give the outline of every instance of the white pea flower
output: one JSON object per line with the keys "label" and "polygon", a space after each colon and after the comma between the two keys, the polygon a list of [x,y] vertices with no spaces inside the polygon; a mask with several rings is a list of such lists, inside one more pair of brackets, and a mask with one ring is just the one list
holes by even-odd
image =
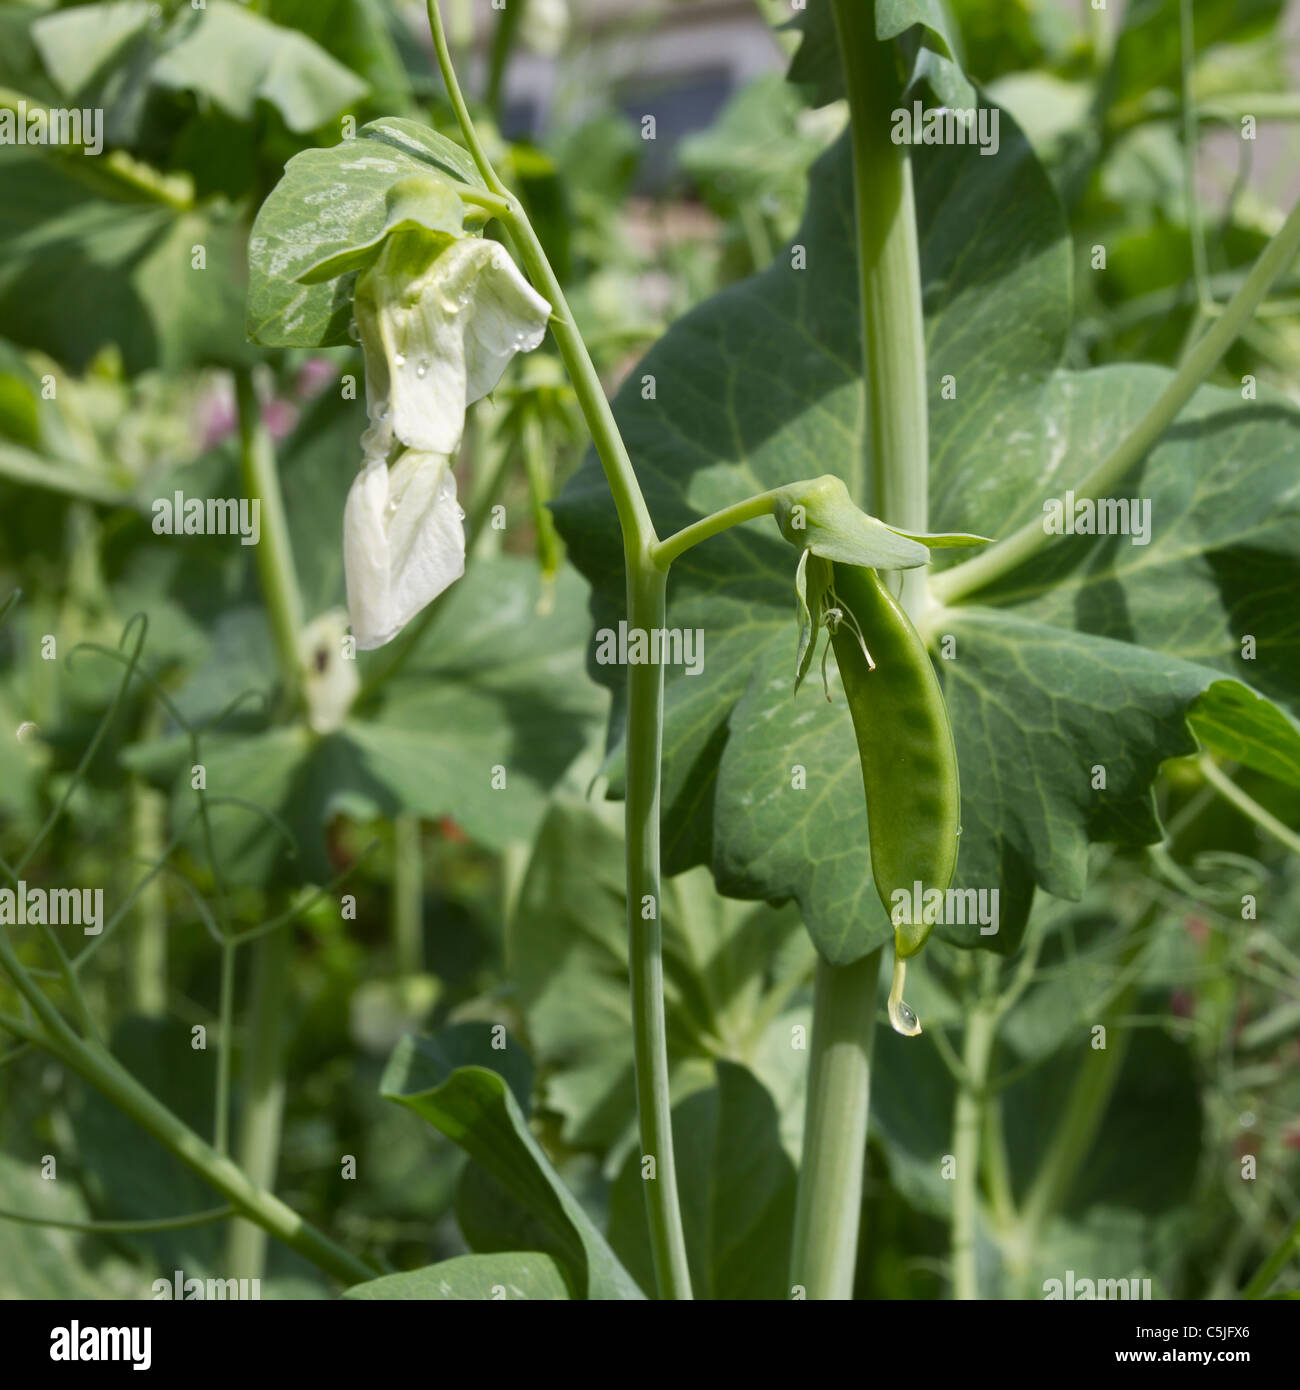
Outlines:
{"label": "white pea flower", "polygon": [[368,428],[362,439],[364,464],[349,493],[344,520],[344,555],[349,613],[358,648],[371,649],[389,642],[416,613],[464,573],[465,538],[450,460],[460,446],[467,407],[494,388],[516,352],[534,349],[542,340],[552,307],[532,289],[501,245],[477,238],[453,239],[421,232],[398,231],[387,237],[377,262],[358,279],[354,310],[365,356]]}

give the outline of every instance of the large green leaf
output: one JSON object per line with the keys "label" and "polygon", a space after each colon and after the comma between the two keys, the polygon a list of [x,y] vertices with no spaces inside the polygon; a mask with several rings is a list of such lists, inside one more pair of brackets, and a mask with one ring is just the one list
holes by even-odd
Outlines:
{"label": "large green leaf", "polygon": [[267,0],[264,13],[274,22],[307,35],[340,62],[361,76],[369,86],[368,107],[389,114],[406,114],[413,106],[410,82],[390,30],[384,0]]}
{"label": "large green leaf", "polygon": [[569,1299],[570,1295],[559,1266],[548,1255],[531,1251],[489,1255],[477,1254],[456,1257],[418,1270],[381,1277],[352,1287],[343,1296],[353,1300],[391,1300],[456,1301],[525,1299],[555,1301]]}
{"label": "large green leaf", "polygon": [[[546,1251],[561,1265],[573,1296],[597,1300],[641,1298],[642,1294],[585,1211],[561,1181],[528,1126],[519,1097],[525,1096],[529,1069],[517,1044],[491,1051],[485,1041],[491,1027],[465,1023],[432,1039],[409,1036],[396,1048],[381,1082],[381,1094],[417,1113],[462,1148],[533,1217],[547,1237]],[[478,1062],[485,1056],[510,1064],[515,1073],[513,1084]]]}
{"label": "large green leaf", "polygon": [[[547,1109],[561,1115],[566,1143],[605,1152],[633,1136],[635,1105],[626,930],[624,839],[611,816],[583,803],[558,798],[541,825],[507,933],[507,961],[544,1075],[542,1095]],[[712,1081],[711,1060],[724,1056],[748,1064],[780,1097],[785,1134],[796,1152],[803,1088],[790,1077],[802,1054],[791,1054],[789,1021],[781,1011],[810,972],[813,958],[794,912],[728,901],[717,895],[706,871],[696,870],[668,882],[662,895],[666,1011],[674,1093],[680,1096]]]}
{"label": "large green leaf", "polygon": [[[1179,0],[1132,0],[1126,5],[1104,85],[1107,96],[1114,101],[1132,100],[1157,87],[1178,89],[1181,81],[1182,41]],[[1213,45],[1255,38],[1273,28],[1284,8],[1283,0],[1197,0],[1193,15],[1193,31],[1197,55]]]}
{"label": "large green leaf", "polygon": [[[875,4],[875,26],[878,40],[897,40],[909,72],[906,95],[910,98],[917,83],[924,82],[945,105],[966,109],[976,106],[976,91],[964,72],[959,30],[942,0],[857,0]],[[831,0],[808,0],[805,10],[787,26],[801,32],[801,42],[789,69],[790,81],[809,86],[814,103],[820,105],[844,96],[842,67]]]}
{"label": "large green leaf", "polygon": [[[1009,951],[1018,940],[1035,882],[1060,896],[1079,896],[1090,838],[1141,844],[1160,838],[1150,784],[1162,760],[1194,749],[1188,709],[1225,675],[1275,699],[1295,699],[1298,631],[1288,605],[1300,543],[1292,465],[1300,414],[1276,397],[1247,404],[1220,390],[1202,390],[1122,492],[1151,502],[1153,529],[1145,547],[1119,537],[1064,536],[1003,585],[929,619],[929,637],[955,639],[950,659],[939,660],[961,764],[963,828],[957,886],[1001,890],[999,932],[982,936],[976,925],[938,927],[949,939]],[[845,701],[794,689],[794,555],[767,521],[736,529],[688,553],[671,573],[669,626],[705,631],[705,671],[696,678],[668,669],[664,752],[664,852],[670,872],[706,859],[727,895],[798,900],[817,947],[830,961],[848,962],[891,937],[869,876],[863,793]],[[1043,516],[1041,500],[1063,494],[1118,443],[1170,376],[1159,368],[1057,369],[1070,317],[1070,255],[1063,216],[1043,172],[1005,114],[999,154],[987,158],[968,146],[914,150],[930,399],[931,528],[997,536]],[[799,242],[806,250],[806,270],[782,255],[766,273],[720,294],[678,323],[646,357],[614,405],[661,535],[754,492],[827,470],[840,474],[866,507],[850,164],[846,142],[819,161]],[[575,561],[594,582],[596,623],[615,623],[622,610],[621,554],[613,509],[591,458],[557,503],[557,519]],[[1206,739],[1245,702],[1217,697],[1191,714]],[[1295,722],[1277,716],[1265,732],[1297,756]],[[1234,725],[1233,743],[1258,738],[1256,717]],[[1241,660],[1243,633],[1257,637],[1258,657]],[[621,670],[596,666],[597,677],[617,683]],[[642,377],[655,378],[654,399],[643,399]]]}
{"label": "large green leaf", "polygon": [[130,373],[154,366],[175,369],[195,363],[238,364],[256,355],[243,340],[243,230],[233,209],[218,204],[182,211],[160,202],[93,192],[66,160],[27,148],[0,146],[0,313],[7,336],[25,346],[41,349],[79,372],[105,344],[117,344]]}
{"label": "large green leaf", "polygon": [[[531,838],[545,809],[547,794],[590,740],[605,700],[582,673],[582,581],[561,572],[549,611],[539,612],[542,591],[535,564],[518,557],[478,561],[454,588],[429,637],[365,712],[358,711],[336,732],[319,737],[301,725],[205,735],[202,746],[207,791],[215,798],[234,797],[272,813],[293,833],[301,875],[320,883],[335,874],[326,855],[325,826],[336,813],[364,820],[408,810],[430,819],[451,814],[474,840],[495,848]],[[260,621],[252,612],[223,618],[212,665],[229,653],[229,665],[214,685],[181,692],[182,706],[215,714],[225,695],[272,689],[274,674]],[[232,881],[261,881],[283,864],[284,838],[268,831],[264,819],[242,806],[218,803],[212,813],[216,850]],[[195,804],[187,738],[174,735],[129,749],[125,761],[161,781],[175,776],[178,808]],[[199,824],[189,827],[194,850],[203,853]]]}
{"label": "large green leaf", "polygon": [[[119,1257],[109,1254],[99,1241],[69,1231],[0,1219],[0,1299],[7,1301],[29,1299],[111,1299],[139,1296],[141,1281],[137,1271]],[[0,1153],[0,1207],[30,1216],[47,1216],[52,1220],[78,1222],[94,1220],[76,1186],[61,1170],[54,1181],[41,1176],[39,1164],[21,1162],[7,1153]]]}
{"label": "large green leaf", "polygon": [[68,97],[84,97],[112,66],[130,71],[134,101],[150,86],[192,92],[240,121],[252,120],[259,100],[273,104],[290,130],[304,133],[322,126],[365,94],[366,84],[306,35],[274,23],[230,0],[210,0],[198,12],[186,6],[177,23],[159,25],[156,7],[143,0],[116,0],[112,3],[78,6],[58,11],[31,25],[32,37],[50,74]]}
{"label": "large green leaf", "polygon": [[[680,1198],[695,1297],[710,1299],[780,1299],[789,1295],[787,1275],[793,1224],[796,1177],[793,1162],[781,1142],[776,1104],[760,1082],[742,1066],[720,1061],[715,1086],[687,1098],[674,1108],[673,1119]],[[653,1288],[653,1268],[639,1152],[629,1154],[611,1194],[610,1240],[645,1288]]]}

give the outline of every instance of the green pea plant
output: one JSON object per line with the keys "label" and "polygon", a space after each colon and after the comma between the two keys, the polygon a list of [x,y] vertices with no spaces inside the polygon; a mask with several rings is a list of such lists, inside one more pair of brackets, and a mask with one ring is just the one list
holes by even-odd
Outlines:
{"label": "green pea plant", "polygon": [[[0,1220],[105,1241],[102,1278],[125,1288],[141,1241],[164,1272],[181,1263],[357,1299],[848,1299],[868,1293],[1055,1298],[1161,1267],[1161,1287],[1255,1298],[1278,1292],[1298,1249],[1286,1136],[1243,1154],[1237,1116],[1284,1112],[1295,1029],[1300,670],[1288,590],[1297,568],[1297,405],[1283,389],[1289,340],[1261,334],[1300,252],[1300,204],[1257,237],[1206,235],[1189,139],[1181,193],[1194,297],[1175,284],[1162,301],[1180,329],[1143,364],[1125,358],[1150,305],[1108,310],[1105,243],[1115,226],[1106,193],[1172,125],[1195,135],[1198,40],[1189,0],[1141,6],[1079,47],[1015,31],[983,54],[973,7],[918,0],[814,0],[777,19],[790,70],[742,95],[683,157],[728,234],[717,287],[660,332],[640,321],[600,325],[597,260],[626,187],[619,136],[595,120],[574,141],[575,229],[558,216],[545,158],[500,134],[505,68],[528,7],[511,3],[495,32],[482,102],[466,99],[437,0],[426,11],[446,109],[430,121],[382,25],[341,37],[215,2],[216,20],[140,14],[131,62],[195,124],[166,167],[214,132],[239,130],[238,156],[193,186],[148,164],[159,141],[127,126],[97,185],[177,238],[247,248],[247,295],[166,336],[146,318],[111,351],[25,324],[18,340],[77,362],[57,411],[37,405],[33,362],[0,343],[0,480],[65,497],[67,536],[101,535],[55,596],[8,594],[4,640],[71,628],[86,688],[63,708],[40,681],[21,698],[77,731],[43,750],[54,789],[3,881],[19,895],[101,797],[130,832],[134,877],[97,935],[71,955],[49,921],[23,942],[0,915],[7,1069],[44,1053],[77,1082],[70,1123],[86,1165],[123,1117],[156,1141],[180,1215],[106,1208],[31,1214],[0,1201]],[[216,366],[234,382],[228,430],[157,475],[121,463],[147,369],[200,391]],[[342,1089],[336,1055],[295,1031],[294,1058],[349,1117],[348,1142],[382,1178],[355,1200],[323,1176],[337,1157],[287,1098],[289,1010],[362,1040],[364,1097]],[[206,537],[160,577],[139,541],[153,493],[234,487],[260,520],[251,558]],[[504,921],[505,987],[442,941],[435,971],[422,928],[430,822],[440,883]],[[182,1005],[216,1031],[217,1057],[169,1077],[145,1044],[169,1029],[175,976],[212,943],[220,969]],[[311,76],[292,91],[204,83],[192,23],[249,54],[270,43]],[[1096,119],[1075,142],[996,63],[1015,44]],[[342,927],[373,901],[377,871],[392,909],[393,977],[357,988],[364,952]],[[94,19],[74,6],[32,22],[29,45],[68,92],[102,81],[58,42]],[[114,1031],[86,968],[126,951],[143,1032]],[[279,444],[271,408],[318,362],[338,377]],[[492,529],[520,485],[537,561],[502,552]],[[1169,1204],[1195,1191],[1214,1222],[1169,1256]],[[428,1262],[430,1214],[453,1208],[466,1252]],[[206,932],[197,949],[168,940],[166,884]],[[771,172],[735,144],[764,121],[779,129]],[[1150,92],[1134,72],[1139,44],[1178,58]],[[456,972],[473,982],[432,1033],[423,1026]],[[496,892],[466,840],[498,855]],[[1194,978],[1196,1007],[1163,1007]]]}

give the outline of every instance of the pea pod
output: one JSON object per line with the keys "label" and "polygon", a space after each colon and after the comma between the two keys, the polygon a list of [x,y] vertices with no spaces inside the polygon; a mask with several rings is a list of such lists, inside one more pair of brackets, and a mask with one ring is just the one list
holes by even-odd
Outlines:
{"label": "pea pod", "polygon": [[952,732],[940,685],[922,639],[874,570],[836,564],[833,569],[833,593],[825,601],[833,645],[855,731],[867,806],[872,872],[880,898],[895,925],[895,950],[899,962],[920,952],[934,923],[899,921],[892,909],[897,891],[905,891],[910,906],[917,881],[926,889],[947,890],[955,870],[960,822],[958,769]]}

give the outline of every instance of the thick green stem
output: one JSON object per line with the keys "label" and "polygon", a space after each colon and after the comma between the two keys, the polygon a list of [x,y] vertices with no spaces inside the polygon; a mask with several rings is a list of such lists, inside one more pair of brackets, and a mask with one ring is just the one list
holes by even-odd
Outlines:
{"label": "thick green stem", "polygon": [[[156,877],[143,885],[136,899],[138,918],[133,951],[132,992],[135,1010],[148,1016],[159,1017],[165,1013],[167,998],[167,901],[161,877]],[[133,861],[152,865],[159,862],[167,852],[167,797],[138,776],[133,776],[130,788]],[[146,738],[161,732],[162,721],[156,714],[150,714],[141,732]]]}
{"label": "thick green stem", "polygon": [[1131,984],[1124,989],[1107,1015],[1107,1046],[1097,1049],[1087,1047],[1058,1125],[1022,1208],[1022,1248],[1031,1252],[1047,1220],[1060,1209],[1091,1150],[1126,1055],[1132,1030],[1118,1026],[1116,1021],[1130,1008],[1136,992]]}
{"label": "thick green stem", "polygon": [[1300,837],[1247,794],[1223,772],[1207,754],[1200,759],[1200,768],[1205,779],[1216,791],[1291,853],[1300,854]]}
{"label": "thick green stem", "polygon": [[979,1171],[981,1147],[986,1115],[986,1099],[989,1064],[996,1032],[997,1010],[981,1001],[968,1017],[963,1055],[963,1070],[954,1110],[953,1138],[955,1166],[952,1235],[952,1296],[959,1300],[973,1300],[979,1297],[976,1252],[976,1231],[979,1202]]}
{"label": "thick green stem", "polygon": [[[664,672],[659,664],[629,666],[626,757],[627,892],[631,994],[638,1108],[643,1154],[654,1158],[654,1176],[646,1180],[647,1209],[659,1293],[666,1298],[690,1298],[690,1279],[677,1191],[672,1140],[662,976],[659,823]],[[626,449],[594,365],[540,241],[526,215],[496,175],[478,139],[451,62],[436,0],[428,0],[427,8],[439,67],[468,147],[489,190],[508,201],[499,216],[512,235],[520,257],[536,289],[552,304],[550,327],[583,412],[612,495],[624,541],[629,625],[649,631],[665,626],[666,574],[654,564],[650,551],[658,539]]]}
{"label": "thick green stem", "polygon": [[[660,873],[660,788],[663,696],[663,665],[647,662],[628,666],[628,737],[626,759],[626,861],[629,962],[636,1082],[643,1157],[654,1158],[653,1176],[643,1178],[658,1290],[663,1298],[681,1299],[692,1296],[677,1190],[671,1124],[661,942],[662,903]],[[638,563],[628,556],[628,626],[650,633],[665,626],[666,575],[645,560]]]}
{"label": "thick green stem", "polygon": [[[285,1036],[284,1023],[290,979],[292,940],[288,930],[269,934],[254,946],[254,976],[240,1112],[239,1166],[251,1183],[267,1191],[274,1189],[285,1097]],[[227,1250],[230,1277],[261,1278],[264,1272],[267,1232],[261,1225],[236,1220],[230,1227]]]}
{"label": "thick green stem", "polygon": [[[868,509],[888,523],[916,533],[927,530],[928,446],[921,281],[910,163],[907,148],[890,140],[890,112],[899,102],[900,90],[893,45],[876,41],[872,7],[855,0],[833,0],[850,110],[862,329],[866,448],[848,480],[851,491],[862,501],[869,467],[871,492]],[[859,1228],[880,949],[850,967],[832,967],[819,960],[814,1008],[807,1119],[797,1201],[792,1278],[813,1298],[851,1298]],[[905,573],[900,601],[914,617],[925,604],[925,572],[916,569]]]}
{"label": "thick green stem", "polygon": [[819,957],[817,964],[804,1137],[796,1207],[790,1279],[811,1300],[848,1300],[852,1298],[859,1230],[868,1113],[871,1058],[876,1025],[878,979],[883,947],[848,966],[832,966]]}
{"label": "thick green stem", "polygon": [[[850,104],[868,448],[873,513],[889,524],[916,534],[928,530],[928,434],[924,333],[918,241],[909,150],[891,139],[891,114],[902,97],[893,45],[875,41],[873,7],[858,0],[835,0],[834,6]],[[925,601],[925,570],[917,569],[903,573],[902,602],[914,618]]]}
{"label": "thick green stem", "polygon": [[272,629],[286,695],[292,702],[298,691],[301,674],[301,658],[298,645],[303,622],[303,612],[271,436],[261,420],[260,406],[250,371],[241,370],[235,374],[241,443],[240,462],[244,492],[250,501],[258,501],[260,514],[260,538],[255,550],[259,578]]}
{"label": "thick green stem", "polygon": [[[1147,454],[1244,329],[1277,278],[1288,270],[1300,249],[1300,206],[1298,202],[1213,325],[1198,339],[1160,395],[1116,449],[1072,489],[1077,499],[1094,499],[1108,494]],[[955,603],[1011,572],[1053,541],[1039,518],[1028,522],[1010,536],[987,548],[978,556],[931,578],[931,593],[941,604]]]}
{"label": "thick green stem", "polygon": [[104,1049],[81,1040],[34,983],[0,933],[0,965],[43,1025],[38,1031],[14,1019],[11,1030],[37,1044],[83,1078],[221,1194],[243,1214],[345,1286],[375,1278],[375,1270],[339,1246],[269,1192],[258,1188],[241,1169],[213,1148],[161,1103]]}
{"label": "thick green stem", "polygon": [[393,941],[397,972],[401,977],[418,975],[423,969],[423,873],[420,817],[414,813],[402,812],[394,818],[394,860],[392,884]]}

